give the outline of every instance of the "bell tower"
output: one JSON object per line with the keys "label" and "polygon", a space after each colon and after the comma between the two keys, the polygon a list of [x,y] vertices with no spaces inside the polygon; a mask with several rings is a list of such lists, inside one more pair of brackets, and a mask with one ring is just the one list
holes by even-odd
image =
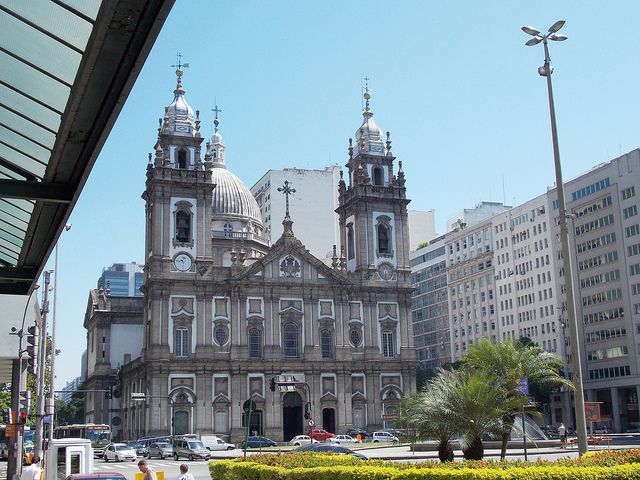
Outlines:
{"label": "bell tower", "polygon": [[201,146],[203,139],[200,133],[199,111],[194,112],[186,101],[182,80],[184,65],[179,62],[176,69],[177,82],[172,103],[165,108],[164,116],[160,119],[154,157],[150,153],[146,179],[146,188],[142,196],[146,203],[145,281],[144,285],[146,297],[144,347],[148,359],[167,359],[173,345],[172,338],[173,332],[168,330],[166,309],[171,297],[188,291],[193,292],[195,280],[201,280],[212,264],[211,245],[211,212],[212,192],[215,187],[212,181],[210,154],[205,155],[205,163],[201,158]]}
{"label": "bell tower", "polygon": [[409,201],[406,197],[405,179],[401,161],[395,174],[395,158],[391,151],[390,133],[386,132],[386,141],[383,137],[382,131],[375,122],[370,105],[371,93],[367,86],[364,93],[365,107],[363,113],[363,122],[355,135],[355,141],[349,139],[348,179],[341,178],[339,185],[339,208],[335,211],[339,214],[341,234],[341,241],[345,251],[347,271],[359,274],[363,280],[409,282],[410,271],[407,208]]}

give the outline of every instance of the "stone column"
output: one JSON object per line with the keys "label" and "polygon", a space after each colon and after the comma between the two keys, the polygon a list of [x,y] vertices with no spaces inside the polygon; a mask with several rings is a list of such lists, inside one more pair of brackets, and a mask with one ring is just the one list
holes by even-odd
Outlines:
{"label": "stone column", "polygon": [[613,386],[610,390],[611,394],[612,411],[612,424],[613,432],[617,433],[622,431],[620,415],[619,401],[618,388]]}

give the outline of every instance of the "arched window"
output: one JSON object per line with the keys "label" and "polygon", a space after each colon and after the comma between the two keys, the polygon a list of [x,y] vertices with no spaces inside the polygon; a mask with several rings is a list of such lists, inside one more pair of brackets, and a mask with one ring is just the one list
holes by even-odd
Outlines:
{"label": "arched window", "polygon": [[382,332],[383,353],[383,358],[393,358],[395,355],[395,351],[394,332],[386,330]]}
{"label": "arched window", "polygon": [[353,327],[350,331],[350,338],[351,344],[355,347],[359,347],[362,341],[362,337],[361,330],[358,328]]}
{"label": "arched window", "polygon": [[189,353],[189,332],[187,328],[176,328],[174,338],[174,353],[175,357],[182,358],[188,357]]}
{"label": "arched window", "polygon": [[254,359],[261,359],[261,331],[257,328],[250,328],[248,336],[249,358]]}
{"label": "arched window", "polygon": [[220,325],[215,328],[214,333],[214,339],[216,344],[220,346],[222,346],[226,344],[229,338],[228,330],[226,326],[222,325]]}
{"label": "arched window", "polygon": [[351,223],[347,225],[347,259],[349,260],[355,258],[355,241],[354,237],[353,224]]}
{"label": "arched window", "polygon": [[187,212],[182,210],[177,212],[175,217],[176,225],[176,241],[180,243],[189,243],[191,240],[191,215]]}
{"label": "arched window", "polygon": [[378,167],[374,167],[373,170],[373,184],[379,186],[383,186],[384,177],[382,168]]}
{"label": "arched window", "polygon": [[389,229],[387,225],[380,223],[377,227],[378,253],[385,254],[390,254],[390,248]]}
{"label": "arched window", "polygon": [[179,150],[177,153],[177,167],[181,169],[186,169],[187,167],[187,152],[184,150]]}
{"label": "arched window", "polygon": [[333,358],[333,338],[332,331],[326,327],[325,329],[321,330],[320,334],[322,358]]}
{"label": "arched window", "polygon": [[289,358],[298,358],[298,328],[295,324],[291,323],[287,323],[283,328],[283,351],[284,357]]}

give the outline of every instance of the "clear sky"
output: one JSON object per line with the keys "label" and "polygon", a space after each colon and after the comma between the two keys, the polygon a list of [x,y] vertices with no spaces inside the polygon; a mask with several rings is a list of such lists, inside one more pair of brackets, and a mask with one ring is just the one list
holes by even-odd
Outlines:
{"label": "clear sky", "polygon": [[443,233],[446,217],[486,199],[516,205],[544,192],[554,178],[546,83],[536,72],[543,60],[543,46],[524,47],[529,38],[519,27],[530,24],[544,31],[558,19],[565,19],[566,42],[550,44],[560,146],[565,181],[638,146],[640,44],[637,29],[640,1],[486,1],[227,0],[177,1],[99,158],[70,219],[74,226],[59,239],[58,339],[57,388],[78,375],[86,338],[83,322],[90,288],[94,288],[102,268],[116,262],[143,261],[144,213],[143,193],[148,152],[152,151],[164,107],[172,101],[177,50],[190,65],[183,75],[187,101],[201,112],[203,137],[213,134],[213,106],[218,103],[228,166],[250,187],[269,168],[319,168],[347,161],[347,142],[361,124],[361,77],[368,76],[376,122],[385,131],[390,130],[394,154],[403,161],[411,210],[435,210],[438,231]]}

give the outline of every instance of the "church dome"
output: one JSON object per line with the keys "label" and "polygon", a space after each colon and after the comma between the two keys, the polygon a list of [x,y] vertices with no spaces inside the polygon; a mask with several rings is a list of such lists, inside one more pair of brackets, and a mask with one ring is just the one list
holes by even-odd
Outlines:
{"label": "church dome", "polygon": [[373,119],[373,112],[371,111],[369,102],[371,95],[368,89],[364,92],[365,105],[365,109],[363,112],[363,122],[359,129],[356,131],[355,136],[356,143],[355,148],[356,152],[372,154],[384,154],[384,147],[383,132]]}
{"label": "church dome", "polygon": [[213,217],[223,216],[226,217],[237,217],[249,220],[262,226],[262,222],[260,210],[256,200],[247,186],[223,164],[217,163],[212,170],[212,181],[216,186],[213,191]]}
{"label": "church dome", "polygon": [[194,129],[194,117],[193,110],[184,97],[185,91],[183,88],[181,79],[183,72],[181,68],[176,69],[177,81],[177,85],[174,91],[174,100],[166,109],[166,120],[171,133],[179,135],[193,135]]}

